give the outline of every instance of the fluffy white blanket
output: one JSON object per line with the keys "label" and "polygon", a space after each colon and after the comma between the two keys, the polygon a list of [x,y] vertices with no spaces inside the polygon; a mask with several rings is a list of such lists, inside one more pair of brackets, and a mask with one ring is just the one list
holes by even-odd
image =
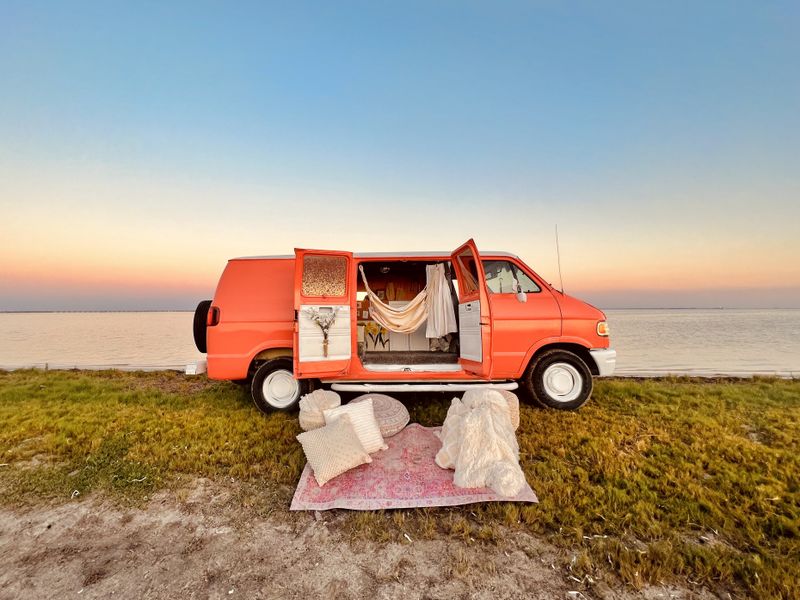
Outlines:
{"label": "fluffy white blanket", "polygon": [[466,391],[462,400],[453,399],[441,432],[442,446],[435,459],[438,466],[455,470],[454,483],[461,487],[489,487],[497,493],[507,497],[517,496],[525,484],[525,478],[519,463],[519,449],[505,398],[496,390],[479,389]]}

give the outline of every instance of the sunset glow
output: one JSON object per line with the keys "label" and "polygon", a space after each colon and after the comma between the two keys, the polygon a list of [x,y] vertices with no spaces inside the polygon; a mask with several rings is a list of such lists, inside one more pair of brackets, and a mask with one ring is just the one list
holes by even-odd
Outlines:
{"label": "sunset glow", "polygon": [[513,251],[550,282],[560,287],[554,231],[558,224],[564,288],[605,308],[651,306],[800,307],[800,41],[791,25],[800,15],[793,4],[660,7],[613,3],[575,13],[566,7],[523,3],[491,8],[420,4],[413,11],[365,5],[348,9],[298,7],[280,14],[258,2],[231,10],[213,3],[117,8],[113,19],[100,3],[46,8],[11,2],[0,6],[0,212],[0,310],[189,309],[212,293],[226,260],[239,255],[290,254],[295,246],[368,251],[452,249],[471,236],[482,249]]}

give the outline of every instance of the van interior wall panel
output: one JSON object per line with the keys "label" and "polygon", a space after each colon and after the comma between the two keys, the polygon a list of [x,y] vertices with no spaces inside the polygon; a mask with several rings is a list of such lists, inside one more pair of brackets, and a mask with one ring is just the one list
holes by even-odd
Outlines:
{"label": "van interior wall panel", "polygon": [[475,300],[470,302],[459,304],[460,349],[460,358],[477,362],[482,362],[482,345],[480,315],[480,300]]}
{"label": "van interior wall panel", "polygon": [[[351,357],[350,307],[346,305],[302,305],[298,313],[298,332],[299,360],[303,362],[345,360]],[[326,357],[323,346],[324,336],[322,330],[316,322],[310,317],[308,308],[322,311],[330,310],[337,307],[338,311],[328,333],[328,351]]]}

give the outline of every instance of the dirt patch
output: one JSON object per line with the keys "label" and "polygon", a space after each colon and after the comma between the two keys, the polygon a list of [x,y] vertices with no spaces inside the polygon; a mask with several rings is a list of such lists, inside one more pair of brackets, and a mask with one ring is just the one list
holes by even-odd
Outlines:
{"label": "dirt patch", "polygon": [[[198,479],[185,489],[157,494],[144,508],[124,509],[99,497],[20,512],[0,509],[0,599],[56,597],[81,593],[81,598],[135,597],[158,598],[304,598],[308,597],[355,598],[617,598],[630,597],[631,591],[575,583],[561,566],[560,550],[526,533],[509,533],[500,544],[467,543],[457,539],[415,540],[384,544],[346,539],[333,523],[337,513],[301,513],[286,521],[245,508],[237,502],[239,491],[222,484]],[[645,590],[646,598],[697,598],[689,591],[664,587]]]}

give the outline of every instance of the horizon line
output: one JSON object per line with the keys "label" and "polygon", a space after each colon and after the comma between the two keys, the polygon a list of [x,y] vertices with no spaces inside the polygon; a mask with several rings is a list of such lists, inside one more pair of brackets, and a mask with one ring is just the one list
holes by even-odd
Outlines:
{"label": "horizon line", "polygon": [[[195,309],[79,309],[73,310],[65,309],[43,310],[0,310],[0,314],[52,314],[75,313],[157,313],[161,312],[174,313],[193,313]],[[707,307],[683,307],[679,306],[675,307],[664,306],[636,307],[617,307],[610,307],[600,308],[600,310],[720,310],[800,310],[800,306],[790,307],[763,306],[751,307],[731,307],[727,306]]]}

